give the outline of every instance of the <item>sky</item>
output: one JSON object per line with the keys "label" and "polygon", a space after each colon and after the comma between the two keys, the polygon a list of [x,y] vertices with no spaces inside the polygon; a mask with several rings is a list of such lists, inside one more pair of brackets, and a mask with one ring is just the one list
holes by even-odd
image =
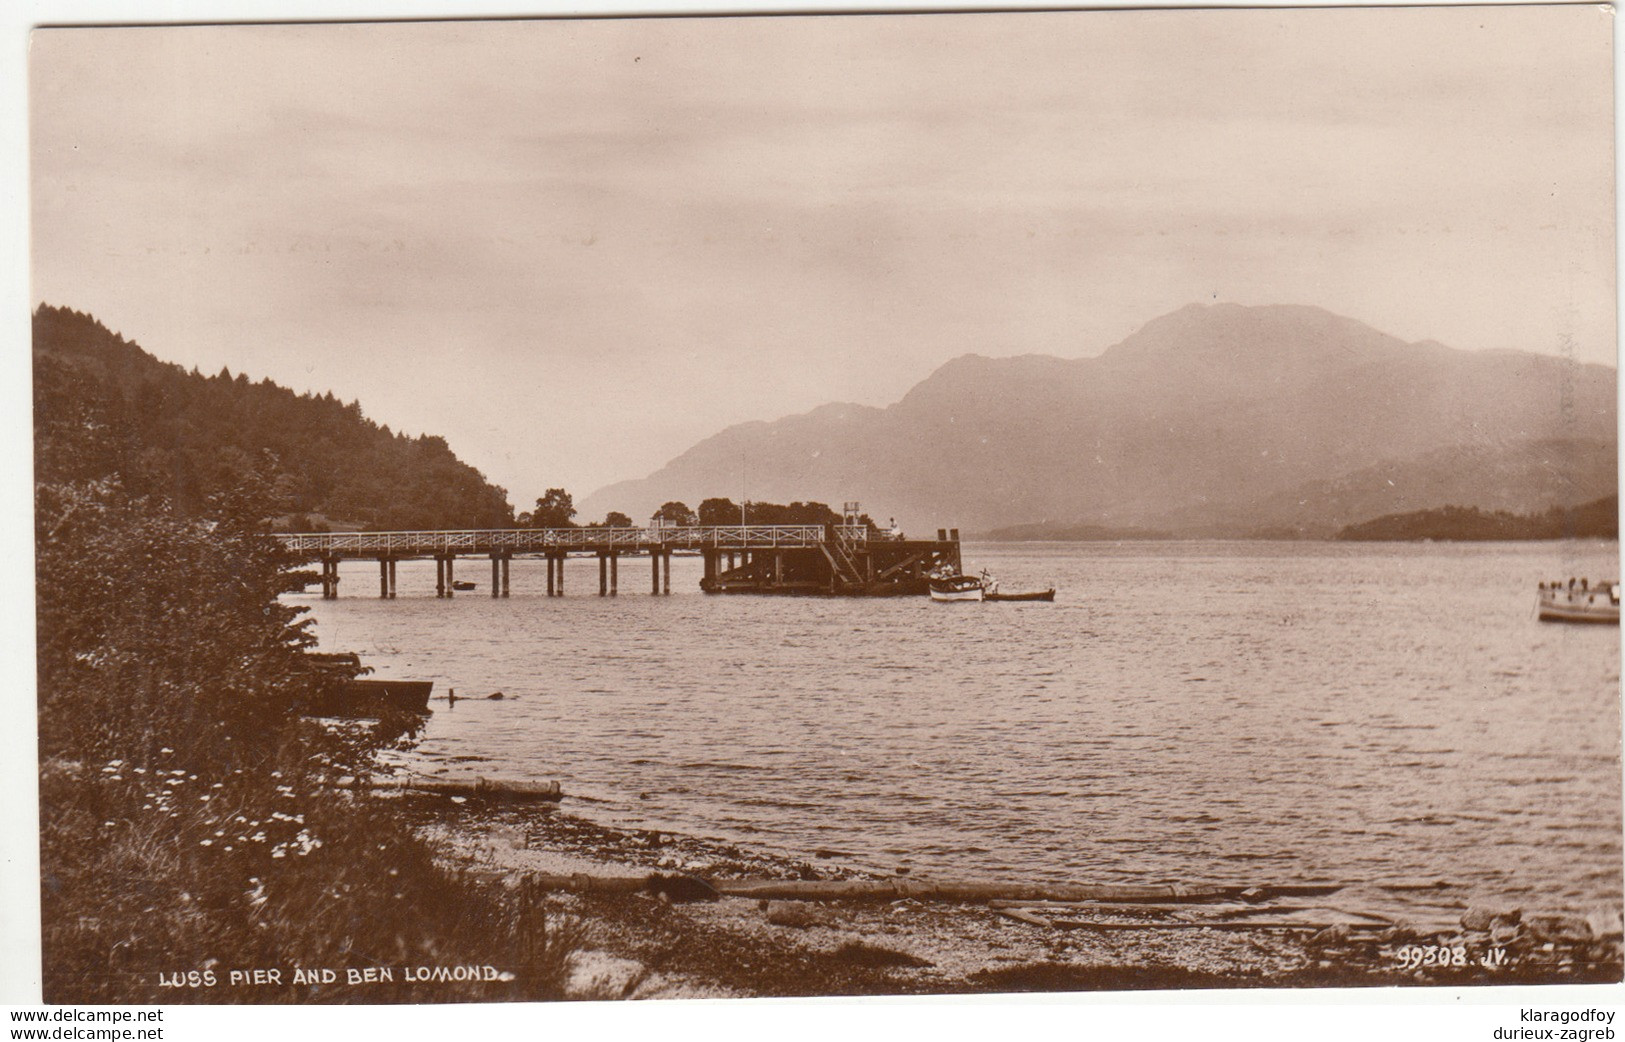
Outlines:
{"label": "sky", "polygon": [[1472,349],[1517,348],[1615,364],[1612,22],[1602,7],[1318,10],[1127,11],[42,29],[32,34],[29,75],[32,300],[86,310],[162,359],[360,400],[366,415],[399,431],[438,433],[524,508],[551,486],[584,496],[611,481],[643,476],[725,425],[801,412],[833,400],[885,406],[959,354],[1093,356],[1153,318],[1195,301],[1316,304],[1401,337]]}

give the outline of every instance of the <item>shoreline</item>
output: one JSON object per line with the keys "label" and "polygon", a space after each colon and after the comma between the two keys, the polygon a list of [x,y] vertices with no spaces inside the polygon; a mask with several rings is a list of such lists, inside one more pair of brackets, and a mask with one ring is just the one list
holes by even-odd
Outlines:
{"label": "shoreline", "polygon": [[[550,890],[539,897],[549,917],[582,925],[586,941],[572,968],[570,998],[719,998],[987,994],[1031,992],[1619,983],[1625,974],[1618,915],[1599,920],[1513,909],[1469,909],[1457,925],[1374,924],[1328,902],[1277,906],[1296,910],[1249,922],[1245,918],[1271,909],[1225,905],[1243,917],[1207,918],[1222,907],[1198,902],[1180,906],[1131,903],[1023,910],[1031,902],[937,901],[916,899],[762,900],[747,896],[687,901],[671,893]],[[895,877],[842,863],[837,857],[794,858],[686,835],[604,826],[552,806],[501,804],[412,795],[397,798],[406,820],[446,867],[516,889],[527,874],[610,877],[688,875],[711,881],[747,879],[877,881]]]}

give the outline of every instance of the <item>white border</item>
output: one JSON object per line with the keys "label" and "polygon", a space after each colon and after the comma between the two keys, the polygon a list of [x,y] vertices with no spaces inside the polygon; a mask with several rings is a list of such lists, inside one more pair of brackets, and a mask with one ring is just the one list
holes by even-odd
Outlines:
{"label": "white border", "polygon": [[[1512,987],[1150,993],[935,998],[526,1005],[260,1008],[198,1007],[165,1009],[165,1039],[282,1039],[299,1032],[313,1038],[383,1037],[395,1042],[481,1035],[558,1039],[576,1033],[645,1031],[664,1042],[744,1031],[768,1032],[776,1039],[827,1039],[835,1034],[901,1039],[940,1030],[986,1038],[1018,1031],[1055,1033],[1063,1037],[1402,1039],[1492,1039],[1496,1028],[1518,1028],[1520,1008],[1625,1010],[1625,985],[1602,987]],[[9,1036],[11,1009],[38,1008],[39,964],[36,747],[34,738],[31,465],[27,164],[27,51],[29,30],[36,25],[438,19],[484,17],[1028,10],[1080,7],[1187,7],[1172,0],[1067,5],[899,0],[878,4],[652,0],[590,3],[431,0],[15,0],[0,9],[0,136],[0,185],[4,185],[0,237],[8,246],[0,274],[7,349],[0,356],[0,433],[8,450],[0,458],[0,522],[11,550],[0,564],[0,588],[14,591],[0,601],[0,674],[5,682],[0,731],[0,1012]],[[1293,6],[1207,0],[1205,7]],[[1616,1017],[1615,1037],[1625,1037],[1625,1025]]]}

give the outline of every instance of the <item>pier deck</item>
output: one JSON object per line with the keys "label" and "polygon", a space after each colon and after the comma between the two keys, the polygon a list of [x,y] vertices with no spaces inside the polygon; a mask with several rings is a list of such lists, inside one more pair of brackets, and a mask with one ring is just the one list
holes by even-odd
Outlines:
{"label": "pier deck", "polygon": [[491,563],[491,597],[509,596],[509,564],[514,557],[545,559],[548,570],[548,595],[564,595],[564,560],[570,556],[596,556],[599,561],[599,595],[617,595],[619,559],[628,556],[648,556],[652,563],[651,594],[670,593],[670,558],[675,551],[697,551],[705,558],[701,589],[714,593],[809,594],[857,596],[924,594],[927,574],[942,567],[961,567],[958,530],[938,530],[936,540],[906,540],[860,525],[770,525],[652,526],[645,527],[454,530],[436,531],[295,533],[276,536],[288,549],[306,559],[321,562],[322,597],[332,599],[338,594],[338,564],[341,560],[372,559],[380,564],[380,598],[396,596],[396,561],[433,558],[437,563],[436,596],[453,596],[455,562],[461,558],[488,558]]}

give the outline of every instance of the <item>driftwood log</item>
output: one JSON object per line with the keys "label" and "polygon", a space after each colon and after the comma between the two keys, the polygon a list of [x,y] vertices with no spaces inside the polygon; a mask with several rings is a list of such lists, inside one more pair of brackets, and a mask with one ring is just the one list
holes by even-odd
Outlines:
{"label": "driftwood log", "polygon": [[[1172,886],[1143,886],[1096,884],[1031,884],[991,881],[939,881],[900,878],[883,880],[758,880],[712,879],[702,881],[715,895],[767,900],[852,901],[887,901],[903,899],[957,903],[1006,903],[1026,907],[1031,902],[1194,902],[1240,896],[1243,892],[1285,896],[1303,891],[1304,887]],[[556,874],[529,872],[517,875],[527,883],[542,889],[601,893],[670,892],[679,881],[693,877],[661,873],[631,875]],[[1340,888],[1316,887],[1316,893]]]}
{"label": "driftwood log", "polygon": [[405,777],[340,776],[326,781],[327,787],[371,791],[409,791],[492,800],[541,801],[556,802],[562,799],[562,790],[559,781],[518,781],[477,778],[472,780]]}
{"label": "driftwood log", "polygon": [[[1240,916],[1306,912],[1329,912],[1385,925],[1394,925],[1395,921],[1387,916],[1330,905],[1314,905],[1271,903],[1262,905],[1232,902],[1199,903],[1193,902],[1160,902],[1134,901],[1134,911],[1157,911],[1200,912],[1208,914],[1226,914]],[[1029,901],[996,899],[988,902],[990,907],[997,910],[1017,909],[1040,913],[1078,911],[1105,911],[1130,903],[1121,901]]]}

